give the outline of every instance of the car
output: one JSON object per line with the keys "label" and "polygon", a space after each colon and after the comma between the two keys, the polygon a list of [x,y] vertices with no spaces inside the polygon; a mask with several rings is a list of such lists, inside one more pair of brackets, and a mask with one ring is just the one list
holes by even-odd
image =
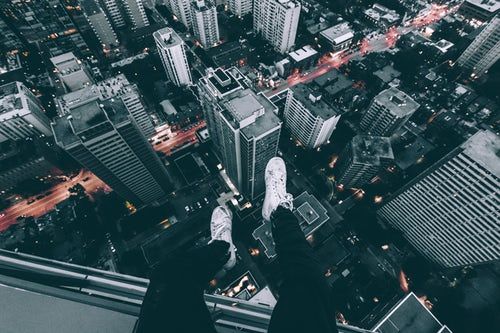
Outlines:
{"label": "car", "polygon": [[38,196],[37,195],[36,200],[39,200],[45,197],[45,195],[43,194]]}
{"label": "car", "polygon": [[5,213],[0,213],[0,218],[4,217],[5,215]]}
{"label": "car", "polygon": [[184,208],[187,213],[191,212],[190,211],[190,207],[189,206],[185,206],[185,208]]}
{"label": "car", "polygon": [[52,191],[48,191],[44,193],[44,196],[48,196],[52,194]]}
{"label": "car", "polygon": [[209,204],[209,200],[205,197],[204,198],[204,202],[208,205]]}
{"label": "car", "polygon": [[27,199],[27,204],[29,205],[35,202],[36,200],[32,198],[31,197],[28,201]]}
{"label": "car", "polygon": [[87,181],[91,178],[89,176],[84,178],[83,177],[82,182],[86,182]]}
{"label": "car", "polygon": [[198,201],[197,200],[196,204],[199,209],[203,208],[202,207],[201,203]]}

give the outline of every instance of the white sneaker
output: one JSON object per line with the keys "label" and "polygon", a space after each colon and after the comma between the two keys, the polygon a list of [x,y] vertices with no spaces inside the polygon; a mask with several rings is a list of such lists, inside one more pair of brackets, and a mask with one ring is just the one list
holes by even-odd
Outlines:
{"label": "white sneaker", "polygon": [[219,206],[214,209],[212,214],[211,221],[211,242],[215,240],[219,240],[224,241],[230,244],[229,250],[230,254],[230,257],[226,264],[223,266],[226,271],[234,267],[236,263],[235,247],[233,243],[231,234],[232,230],[232,213],[227,207],[223,206]]}
{"label": "white sneaker", "polygon": [[265,221],[270,221],[271,215],[279,206],[292,210],[293,208],[293,196],[286,192],[286,184],[287,176],[286,167],[283,159],[274,156],[267,164],[265,172],[265,177],[266,191],[262,211],[262,215]]}

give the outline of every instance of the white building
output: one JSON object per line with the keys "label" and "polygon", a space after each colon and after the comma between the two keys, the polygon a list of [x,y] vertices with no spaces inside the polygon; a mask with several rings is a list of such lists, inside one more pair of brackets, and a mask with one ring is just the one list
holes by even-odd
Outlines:
{"label": "white building", "polygon": [[254,31],[258,33],[273,46],[275,50],[283,54],[294,48],[301,7],[300,3],[295,0],[262,0],[254,2]]}
{"label": "white building", "polygon": [[196,0],[191,3],[192,15],[192,22],[194,34],[204,48],[209,48],[217,45],[220,39],[216,7],[210,0]]}
{"label": "white building", "polygon": [[104,3],[104,8],[114,27],[117,28],[121,28],[125,26],[126,24],[125,20],[120,9],[121,4],[121,0],[102,0],[103,5]]}
{"label": "white building", "polygon": [[253,5],[253,1],[251,0],[228,0],[227,3],[229,11],[235,15],[239,17],[242,17],[248,14],[252,14]]}
{"label": "white building", "polygon": [[499,217],[500,207],[500,157],[498,153],[500,148],[500,138],[494,133],[487,130],[481,130],[394,194],[391,199],[377,212],[380,218],[402,232],[404,236],[422,255],[444,267],[452,267],[482,263],[500,259],[500,221]]}
{"label": "white building", "polygon": [[369,108],[363,116],[360,123],[361,130],[370,135],[379,136],[390,136],[403,126],[406,122],[420,106],[420,105],[405,93],[393,87],[392,87],[381,92],[376,96],[374,98]]}
{"label": "white building", "polygon": [[103,47],[108,49],[113,46],[117,46],[118,44],[117,36],[110,23],[106,15],[98,4],[93,0],[82,0],[81,3],[86,17],[95,34],[99,40]]}
{"label": "white building", "polygon": [[281,122],[277,115],[277,107],[262,94],[256,94],[244,84],[246,78],[242,76],[240,72],[233,68],[223,70],[219,68],[200,80],[198,85],[209,131],[214,144],[223,161],[223,165],[228,176],[241,193],[252,200],[263,194],[265,190],[264,173],[268,161],[277,154],[278,145],[281,127]]}
{"label": "white building", "polygon": [[173,29],[169,27],[158,30],[153,34],[164,68],[169,79],[177,86],[188,85],[192,85],[192,79],[186,54],[184,41],[179,36]]}
{"label": "white building", "polygon": [[339,111],[326,103],[322,99],[321,93],[312,88],[310,85],[300,84],[289,89],[286,101],[284,113],[285,125],[289,130],[293,138],[298,141],[307,148],[314,149],[326,143],[329,139],[336,127],[341,115]]}
{"label": "white building", "polygon": [[129,21],[132,26],[132,29],[136,29],[144,27],[150,25],[144,9],[143,0],[122,0],[124,10]]}
{"label": "white building", "polygon": [[67,89],[67,90],[72,91],[78,90],[90,85],[93,83],[91,76],[87,69],[80,60],[76,58],[72,52],[69,52],[53,57],[50,59],[54,66],[56,71],[57,75]]}
{"label": "white building", "polygon": [[491,66],[500,58],[500,16],[495,16],[483,29],[464,52],[457,60],[457,64],[471,71],[473,77],[479,77],[486,73]]}
{"label": "white building", "polygon": [[71,109],[87,103],[92,100],[104,100],[112,98],[120,99],[124,104],[138,126],[146,137],[150,137],[155,132],[153,124],[149,115],[146,110],[138,89],[135,84],[131,84],[123,74],[120,74],[83,89],[63,95],[57,98],[56,101],[60,115],[64,115],[69,114]]}
{"label": "white building", "polygon": [[118,99],[111,98],[106,100],[93,100],[71,109],[67,115],[55,119],[51,125],[56,143],[87,169],[95,174],[121,196],[138,206],[161,201],[172,189],[164,166],[145,137],[141,132],[122,101]]}
{"label": "white building", "polygon": [[192,14],[191,5],[192,0],[164,0],[167,6],[180,22],[184,24],[187,29],[191,29],[193,22]]}
{"label": "white building", "polygon": [[320,32],[320,37],[325,43],[327,48],[331,49],[334,51],[338,51],[346,49],[351,45],[354,34],[348,23],[341,23],[326,29]]}
{"label": "white building", "polygon": [[22,82],[13,82],[0,86],[0,139],[20,140],[32,137],[38,137],[43,135],[48,136],[52,135],[50,128],[50,122],[48,118],[45,114],[42,105],[29,89]]}

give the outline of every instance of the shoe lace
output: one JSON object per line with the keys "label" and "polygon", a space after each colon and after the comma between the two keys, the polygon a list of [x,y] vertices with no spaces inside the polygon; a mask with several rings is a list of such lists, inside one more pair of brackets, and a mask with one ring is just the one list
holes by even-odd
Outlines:
{"label": "shoe lace", "polygon": [[286,186],[284,176],[283,174],[276,174],[271,177],[272,181],[270,183],[274,193],[277,195],[279,204],[278,205],[290,210],[294,209],[293,208],[293,197],[290,193],[286,193]]}
{"label": "shoe lace", "polygon": [[213,239],[220,239],[218,238],[226,232],[231,230],[230,229],[226,223],[218,223],[214,225],[215,230],[214,234]]}

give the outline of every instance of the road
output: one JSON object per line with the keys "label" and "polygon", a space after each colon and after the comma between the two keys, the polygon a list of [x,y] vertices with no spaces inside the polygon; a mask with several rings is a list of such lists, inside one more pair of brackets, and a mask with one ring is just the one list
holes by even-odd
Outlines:
{"label": "road", "polygon": [[430,9],[422,13],[413,19],[406,21],[406,24],[398,27],[394,27],[388,30],[386,34],[379,34],[369,38],[365,38],[360,44],[353,47],[353,49],[343,51],[333,54],[326,55],[321,58],[319,64],[311,71],[290,76],[278,86],[264,93],[267,97],[271,97],[289,88],[301,83],[307,83],[329,72],[334,69],[337,69],[348,62],[355,57],[362,58],[369,53],[376,52],[383,52],[394,47],[399,37],[438,21],[448,14],[457,10],[458,6],[448,8],[444,5],[432,5]]}
{"label": "road", "polygon": [[[17,223],[17,217],[24,215],[29,216],[38,217],[45,214],[54,208],[60,202],[66,199],[70,196],[68,189],[73,186],[79,183],[84,187],[88,195],[92,196],[94,194],[101,191],[110,192],[111,190],[107,185],[91,172],[83,169],[76,177],[54,186],[44,193],[51,192],[50,194],[28,205],[28,199],[16,203],[4,210],[0,212],[0,232],[4,231],[11,225]],[[184,132],[180,131],[172,133],[170,139],[157,145],[153,145],[155,150],[170,155],[175,148],[183,145],[189,142],[193,142],[197,140],[195,134],[197,130],[205,126],[205,122],[201,121],[194,127]],[[154,139],[165,134],[161,132],[154,136]]]}

